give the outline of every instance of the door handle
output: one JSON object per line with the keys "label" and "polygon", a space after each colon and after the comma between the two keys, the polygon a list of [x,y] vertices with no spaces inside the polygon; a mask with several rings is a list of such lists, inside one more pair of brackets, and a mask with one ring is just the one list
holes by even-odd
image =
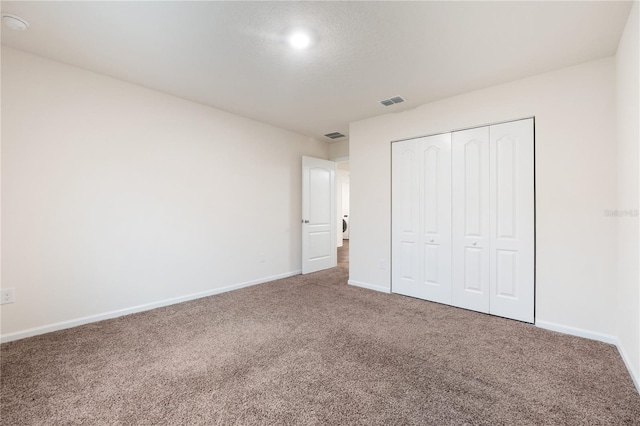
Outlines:
{"label": "door handle", "polygon": [[306,223],[309,223],[309,220],[304,220],[303,218],[302,223],[308,224]]}
{"label": "door handle", "polygon": [[476,240],[475,242],[474,240],[472,243],[473,246],[476,246],[477,244]]}

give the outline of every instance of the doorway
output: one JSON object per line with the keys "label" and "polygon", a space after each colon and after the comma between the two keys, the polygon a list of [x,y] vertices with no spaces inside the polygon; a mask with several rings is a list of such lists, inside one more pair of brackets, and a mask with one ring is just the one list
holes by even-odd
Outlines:
{"label": "doorway", "polygon": [[349,203],[350,199],[349,180],[349,160],[344,161],[337,161],[336,174],[336,202],[338,219],[337,242],[337,258],[338,266],[348,268],[349,264],[349,243],[351,222],[350,221],[350,212]]}

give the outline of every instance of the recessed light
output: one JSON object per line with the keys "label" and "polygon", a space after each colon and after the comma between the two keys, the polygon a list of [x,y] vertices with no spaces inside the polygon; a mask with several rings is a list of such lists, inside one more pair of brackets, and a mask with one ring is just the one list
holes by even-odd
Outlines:
{"label": "recessed light", "polygon": [[27,21],[17,16],[5,13],[2,13],[2,20],[5,25],[11,29],[18,30],[22,31],[27,29],[29,25]]}
{"label": "recessed light", "polygon": [[290,35],[288,41],[291,46],[296,49],[301,50],[305,49],[309,47],[311,43],[311,37],[307,33],[300,31],[296,31]]}

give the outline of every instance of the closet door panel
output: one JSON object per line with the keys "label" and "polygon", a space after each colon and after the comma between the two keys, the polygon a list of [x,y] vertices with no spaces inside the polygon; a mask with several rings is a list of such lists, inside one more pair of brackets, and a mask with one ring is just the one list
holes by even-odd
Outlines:
{"label": "closet door panel", "polygon": [[490,126],[490,156],[491,160],[490,183],[491,216],[490,229],[491,236],[490,269],[490,313],[497,315],[529,322],[534,321],[534,172],[533,119],[529,119]]}
{"label": "closet door panel", "polygon": [[421,162],[420,167],[420,215],[421,247],[420,252],[422,264],[421,284],[416,296],[431,301],[450,304],[451,300],[451,134],[447,133],[418,139]]}
{"label": "closet door panel", "polygon": [[443,303],[451,302],[451,160],[451,138],[450,133],[394,143],[392,148],[392,292]]}
{"label": "closet door panel", "polygon": [[452,140],[452,261],[452,305],[482,312],[489,312],[489,288],[490,284],[489,261],[490,226],[489,205],[489,176],[489,127],[483,127],[452,133]]}
{"label": "closet door panel", "polygon": [[414,140],[392,144],[392,282],[393,291],[402,294],[408,294],[420,281],[419,265],[420,259],[419,247],[420,241],[419,220],[418,155],[417,145]]}

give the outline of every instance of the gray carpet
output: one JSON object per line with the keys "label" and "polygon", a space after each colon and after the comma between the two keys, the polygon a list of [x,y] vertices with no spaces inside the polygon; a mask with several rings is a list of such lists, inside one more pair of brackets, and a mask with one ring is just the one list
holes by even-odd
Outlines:
{"label": "gray carpet", "polygon": [[3,425],[51,424],[386,424],[461,425],[592,424],[605,425],[640,424],[640,399],[614,346],[546,331],[530,325],[396,295],[387,295],[346,285],[347,269],[337,268],[305,276],[298,276],[233,292],[1,345],[1,412]]}

